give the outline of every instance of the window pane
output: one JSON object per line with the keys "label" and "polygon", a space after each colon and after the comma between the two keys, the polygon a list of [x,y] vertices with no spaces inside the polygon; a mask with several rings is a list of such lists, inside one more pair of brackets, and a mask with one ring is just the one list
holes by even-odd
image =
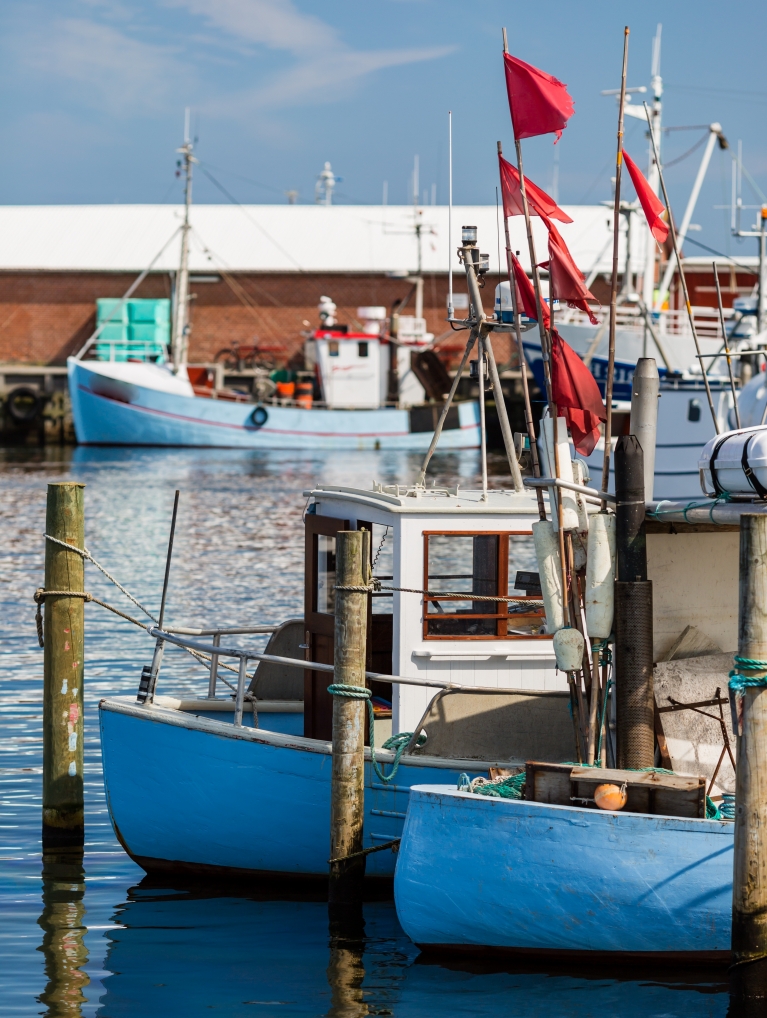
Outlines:
{"label": "window pane", "polygon": [[317,542],[317,586],[316,597],[317,613],[334,614],[335,608],[336,558],[336,540],[335,536],[318,535]]}
{"label": "window pane", "polygon": [[[371,550],[373,565],[373,575],[381,580],[384,586],[393,586],[393,556],[394,534],[392,527],[388,527],[378,524],[373,524]],[[372,595],[372,614],[392,614],[393,608],[393,595],[387,591]]]}
{"label": "window pane", "polygon": [[[509,593],[512,596],[518,595],[522,598],[529,597],[535,600],[540,600],[540,581],[532,534],[509,535],[509,557],[508,561]],[[509,619],[507,625],[507,631],[510,636],[537,635],[545,619],[543,610],[540,606],[523,601],[508,604]]]}
{"label": "window pane", "polygon": [[[432,593],[470,593],[497,596],[500,592],[498,588],[498,560],[499,536],[491,534],[473,535],[429,535],[428,540],[428,565],[427,588]],[[433,635],[494,635],[498,629],[496,619],[461,618],[468,615],[495,615],[499,612],[498,602],[468,599],[453,599],[427,603],[429,633]]]}

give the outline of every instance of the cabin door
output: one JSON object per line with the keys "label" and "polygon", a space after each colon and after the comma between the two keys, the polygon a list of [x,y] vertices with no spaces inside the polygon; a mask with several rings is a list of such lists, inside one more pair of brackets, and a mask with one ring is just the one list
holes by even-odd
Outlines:
{"label": "cabin door", "polygon": [[[336,537],[339,531],[350,529],[349,521],[307,513],[305,520],[305,659],[325,664],[334,664],[335,593],[336,573]],[[327,693],[327,687],[333,681],[332,674],[307,670],[304,674],[304,736],[331,741],[333,697]],[[367,670],[391,674],[392,650],[392,615],[372,614],[372,598],[368,598]],[[391,688],[387,683],[368,683],[375,695],[387,700],[391,700]],[[360,527],[372,532],[372,525],[359,522]],[[369,742],[367,721],[365,727],[365,744]]]}

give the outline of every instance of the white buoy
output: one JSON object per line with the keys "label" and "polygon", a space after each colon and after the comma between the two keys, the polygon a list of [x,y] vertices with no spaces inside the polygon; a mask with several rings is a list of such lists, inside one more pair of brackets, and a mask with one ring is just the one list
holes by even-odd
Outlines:
{"label": "white buoy", "polygon": [[583,635],[575,628],[562,628],[555,633],[553,640],[553,647],[558,668],[562,671],[569,672],[581,670],[583,664],[584,642]]}
{"label": "white buoy", "polygon": [[[543,417],[541,423],[546,455],[548,475],[572,483],[574,479],[573,475],[566,419],[561,417],[557,419],[557,448],[559,467],[558,475],[555,469],[556,463],[554,451],[554,420],[549,417]],[[578,512],[574,492],[559,488],[564,531],[578,530]],[[555,529],[559,527],[558,514],[556,510],[556,489],[549,489],[553,520]]]}
{"label": "white buoy", "polygon": [[614,579],[616,546],[615,515],[606,513],[598,513],[591,517],[588,542],[585,595],[586,629],[591,639],[607,639],[612,631],[614,607]]}
{"label": "white buoy", "polygon": [[546,633],[551,634],[555,633],[563,627],[564,623],[561,570],[557,537],[551,520],[541,520],[533,523],[532,528],[546,618]]}

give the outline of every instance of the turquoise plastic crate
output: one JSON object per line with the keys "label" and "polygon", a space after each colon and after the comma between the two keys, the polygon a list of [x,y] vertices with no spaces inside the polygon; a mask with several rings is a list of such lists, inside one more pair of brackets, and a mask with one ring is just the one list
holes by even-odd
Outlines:
{"label": "turquoise plastic crate", "polygon": [[118,298],[100,298],[96,300],[97,314],[97,323],[100,324],[108,319],[110,320],[110,324],[127,323],[129,319],[128,316],[128,306],[127,302],[118,310],[116,310],[120,302]]}
{"label": "turquoise plastic crate", "polygon": [[143,360],[148,359],[164,359],[166,349],[170,342],[170,301],[166,299],[142,299],[128,300],[116,311],[119,300],[114,298],[101,298],[96,300],[97,308],[97,325],[106,322],[96,344],[96,355],[99,360],[125,361],[129,359]]}
{"label": "turquoise plastic crate", "polygon": [[128,310],[128,320],[132,323],[153,323],[159,325],[170,325],[170,301],[166,299],[137,299],[128,301],[126,305]]}

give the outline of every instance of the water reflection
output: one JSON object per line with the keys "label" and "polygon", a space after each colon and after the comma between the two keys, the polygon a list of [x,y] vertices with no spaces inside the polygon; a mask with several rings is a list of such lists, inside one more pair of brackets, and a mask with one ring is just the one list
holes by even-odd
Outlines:
{"label": "water reflection", "polygon": [[154,889],[144,883],[133,889],[115,917],[122,928],[109,930],[110,945],[105,966],[112,974],[104,980],[106,993],[98,1013],[101,1018],[176,1013],[192,1018],[220,1010],[230,1016],[251,1015],[362,1018],[369,1015],[389,1015],[405,1018],[514,1015],[518,1018],[589,1018],[593,1016],[636,1018],[647,1016],[725,1018],[728,1002],[726,975],[702,972],[668,974],[654,969],[619,980],[613,972],[549,971],[446,959],[424,958],[403,934],[391,903],[369,903],[364,906],[364,927],[348,932],[329,925],[324,901],[263,901],[246,889],[236,892]]}
{"label": "water reflection", "polygon": [[48,1007],[43,1013],[51,1018],[80,1018],[82,1005],[87,1002],[83,990],[89,984],[89,978],[83,970],[88,960],[88,952],[84,942],[86,932],[84,899],[85,889],[85,876],[82,847],[43,852],[42,862],[42,888],[43,910],[38,922],[43,931],[43,940],[38,950],[42,951],[45,961],[46,987],[37,1000]]}

